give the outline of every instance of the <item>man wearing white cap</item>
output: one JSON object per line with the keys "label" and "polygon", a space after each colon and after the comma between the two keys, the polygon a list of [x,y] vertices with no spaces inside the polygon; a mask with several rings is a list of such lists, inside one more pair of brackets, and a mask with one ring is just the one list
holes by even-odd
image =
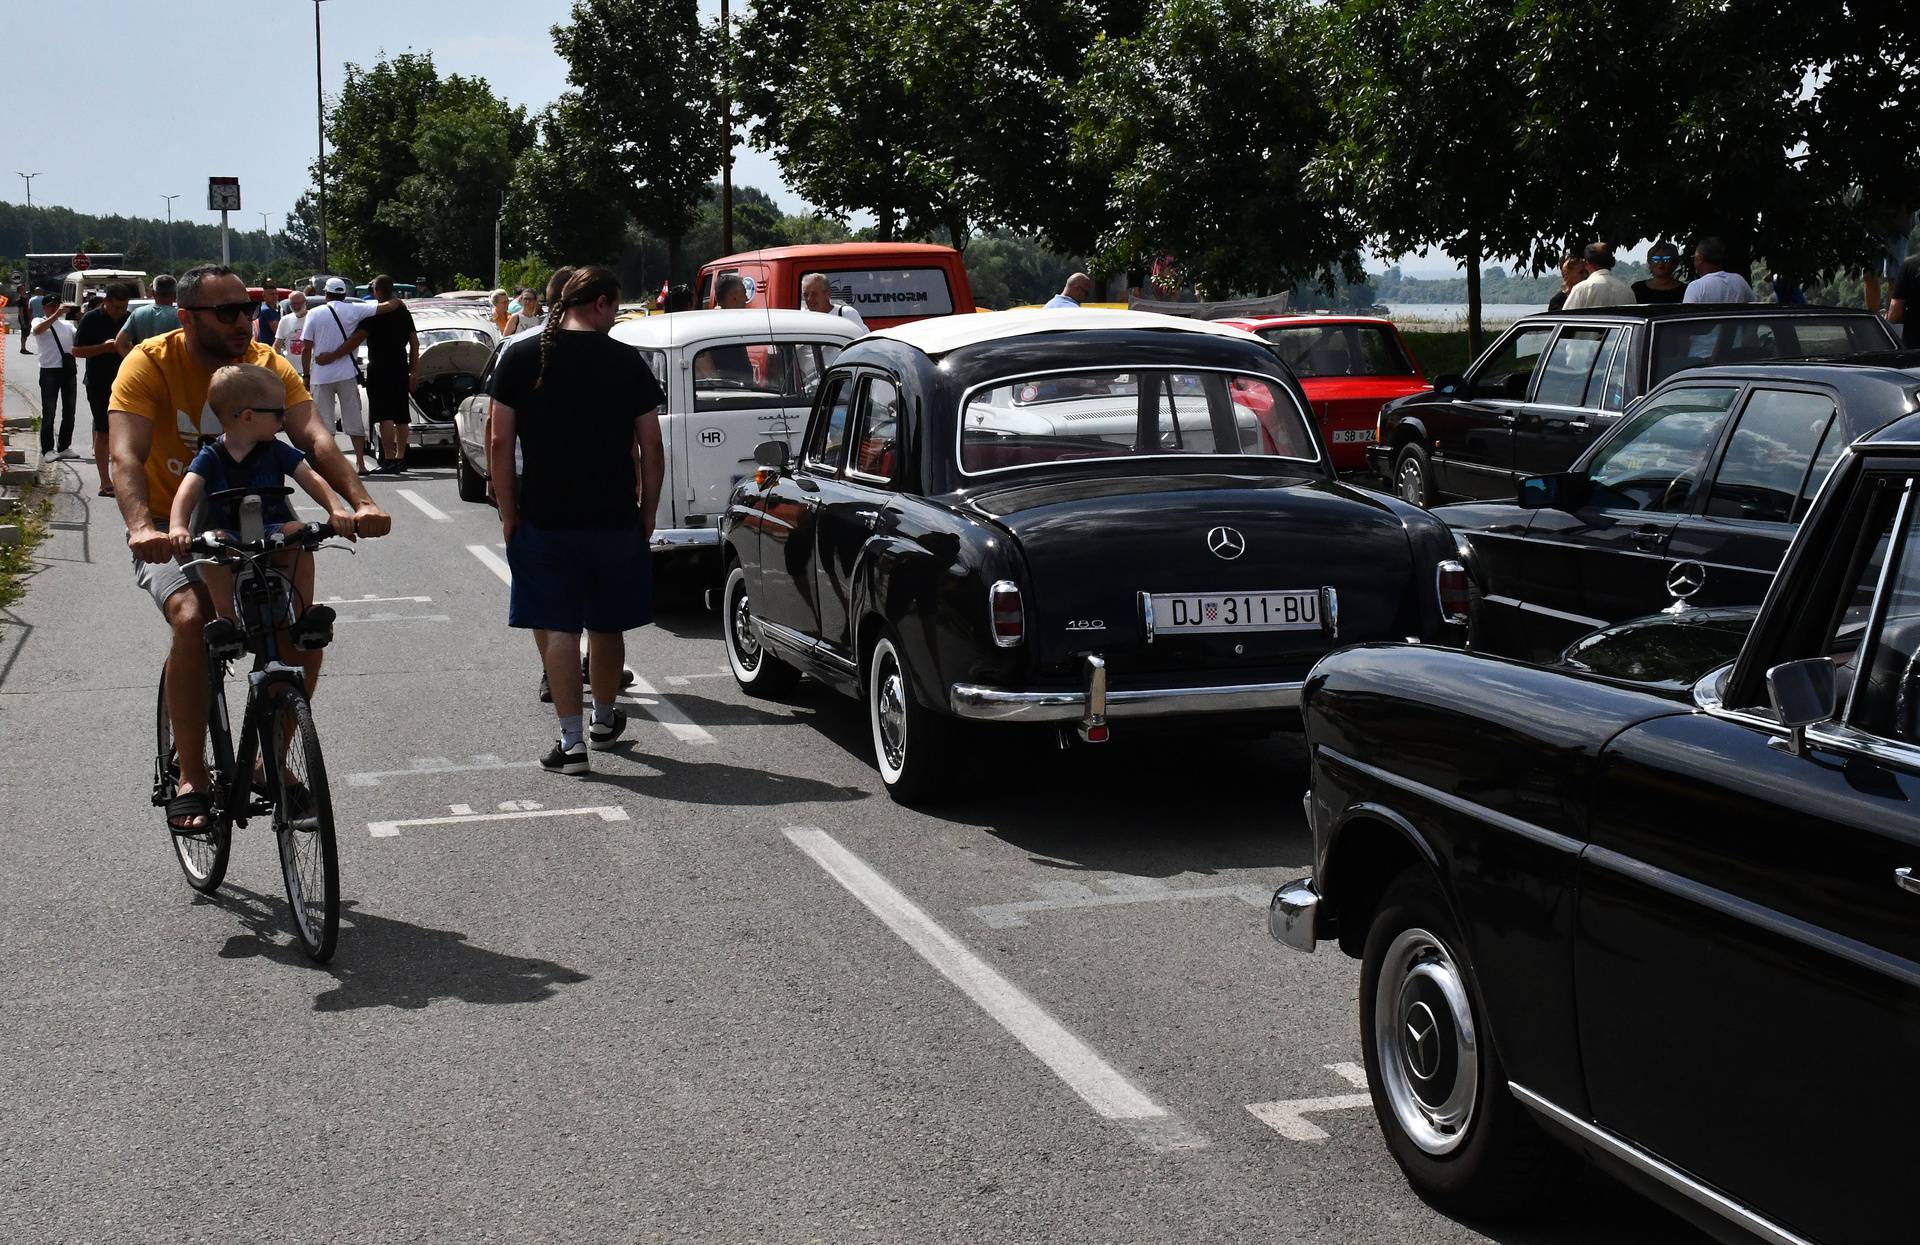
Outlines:
{"label": "man wearing white cap", "polygon": [[351,439],[357,473],[366,474],[367,433],[360,390],[361,379],[359,364],[345,344],[358,325],[369,316],[403,305],[397,300],[379,304],[352,300],[348,283],[336,275],[325,282],[326,302],[310,310],[300,331],[303,375],[324,428],[338,425]]}

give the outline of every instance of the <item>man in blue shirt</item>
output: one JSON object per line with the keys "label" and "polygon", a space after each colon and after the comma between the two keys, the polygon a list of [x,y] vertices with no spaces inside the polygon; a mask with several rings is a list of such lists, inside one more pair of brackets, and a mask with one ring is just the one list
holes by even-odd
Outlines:
{"label": "man in blue shirt", "polygon": [[1060,294],[1055,295],[1044,305],[1046,309],[1077,309],[1090,297],[1092,290],[1092,282],[1089,275],[1081,272],[1075,272],[1067,280]]}

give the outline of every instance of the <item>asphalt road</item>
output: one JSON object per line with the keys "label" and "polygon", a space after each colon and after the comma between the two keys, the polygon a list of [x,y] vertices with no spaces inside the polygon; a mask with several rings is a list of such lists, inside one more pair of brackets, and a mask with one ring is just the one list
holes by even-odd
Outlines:
{"label": "asphalt road", "polygon": [[[881,791],[856,705],[808,684],[783,704],[744,699],[726,674],[714,617],[682,601],[629,640],[629,662],[658,693],[638,698],[629,748],[595,755],[590,779],[551,777],[532,764],[554,733],[529,642],[505,628],[506,586],[487,564],[501,540],[492,510],[458,502],[447,465],[370,486],[396,519],[393,536],[320,561],[320,593],[341,615],[316,708],[335,795],[347,909],[334,963],[313,968],[292,944],[272,839],[257,828],[236,833],[233,870],[217,899],[199,900],[183,885],[149,791],[154,686],[165,640],[151,603],[132,585],[120,520],[86,463],[57,466],[63,492],[27,598],[0,622],[0,1222],[15,1241],[307,1238],[362,1240],[958,1241],[1695,1242],[1705,1239],[1616,1185],[1590,1176],[1538,1221],[1494,1228],[1453,1222],[1408,1192],[1354,1086],[1356,965],[1335,952],[1291,954],[1264,933],[1264,896],[1307,864],[1302,754],[1294,742],[1118,740],[1096,752],[991,748],[970,759],[969,795],[935,817],[900,810]],[[1323,1097],[1327,1109],[1286,1137],[1248,1106]],[[30,360],[8,354],[6,413],[32,408]]]}

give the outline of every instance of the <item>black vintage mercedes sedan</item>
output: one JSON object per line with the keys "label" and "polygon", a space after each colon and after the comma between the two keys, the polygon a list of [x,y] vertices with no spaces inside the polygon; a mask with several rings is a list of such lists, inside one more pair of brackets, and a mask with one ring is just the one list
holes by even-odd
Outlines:
{"label": "black vintage mercedes sedan", "polygon": [[1920,1150],[1910,1104],[1920,1060],[1920,413],[1878,430],[1842,454],[1758,611],[1684,610],[1598,633],[1553,667],[1434,647],[1359,646],[1316,666],[1303,697],[1315,873],[1276,892],[1268,921],[1273,936],[1301,950],[1329,938],[1361,961],[1359,1031],[1374,1105],[1391,1154],[1421,1193],[1461,1213],[1509,1212],[1541,1195],[1578,1152],[1727,1239],[1867,1245],[1913,1240],[1912,1191]]}
{"label": "black vintage mercedes sedan", "polygon": [[1478,650],[1548,661],[1588,632],[1687,602],[1692,608],[1758,606],[1802,518],[1846,445],[1920,407],[1920,352],[1824,362],[1730,365],[1682,372],[1656,389],[1567,471],[1520,481],[1515,500],[1437,506],[1432,512],[1456,532],[1473,581],[1472,644]]}
{"label": "black vintage mercedes sedan", "polygon": [[778,693],[804,673],[865,703],[878,768],[890,794],[904,802],[940,794],[961,723],[1044,724],[1092,743],[1143,721],[1223,714],[1268,727],[1295,724],[1300,688],[1313,663],[1339,645],[1371,639],[1463,642],[1467,583],[1446,527],[1415,507],[1339,483],[1299,386],[1268,344],[1236,329],[1143,313],[1065,310],[950,317],[889,329],[853,343],[823,376],[798,456],[773,441],[759,448],[760,471],[733,494],[724,522],[723,634],[733,675],[749,694]]}

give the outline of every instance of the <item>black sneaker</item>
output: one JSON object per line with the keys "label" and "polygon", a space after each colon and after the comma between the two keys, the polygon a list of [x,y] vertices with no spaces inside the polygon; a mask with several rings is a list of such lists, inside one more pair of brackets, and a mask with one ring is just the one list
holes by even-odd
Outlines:
{"label": "black sneaker", "polygon": [[588,750],[584,740],[574,745],[572,749],[564,749],[557,739],[551,750],[540,761],[541,767],[551,773],[577,775],[589,772]]}
{"label": "black sneaker", "polygon": [[591,748],[601,750],[613,747],[623,734],[628,724],[628,715],[623,709],[616,707],[611,710],[610,718],[604,723],[596,719],[592,721],[589,727],[588,735]]}

